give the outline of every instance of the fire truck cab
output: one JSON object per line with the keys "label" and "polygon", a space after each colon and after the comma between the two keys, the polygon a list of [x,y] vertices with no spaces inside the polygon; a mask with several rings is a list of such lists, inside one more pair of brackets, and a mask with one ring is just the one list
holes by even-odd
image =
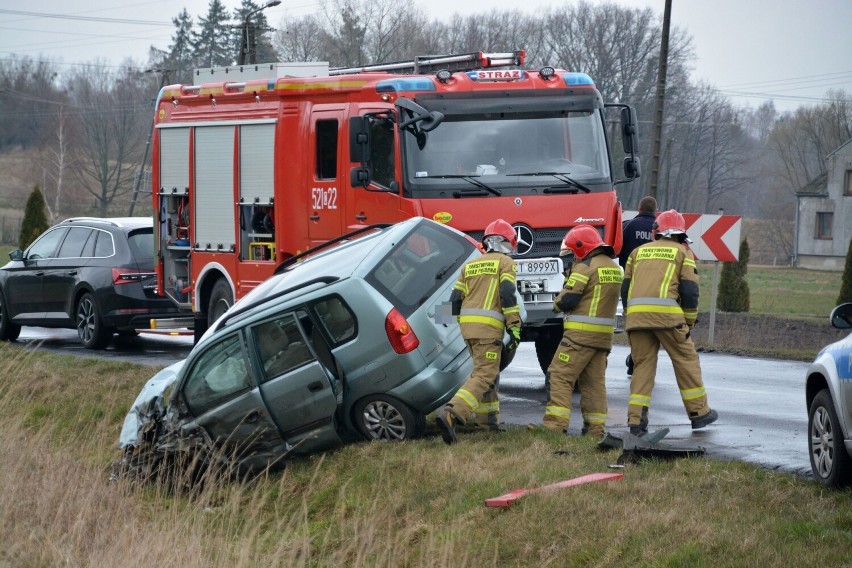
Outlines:
{"label": "fire truck cab", "polygon": [[[562,320],[551,305],[565,278],[558,249],[567,230],[580,223],[592,224],[617,251],[621,248],[621,207],[614,184],[639,177],[635,114],[628,105],[605,105],[590,76],[547,67],[537,70],[522,69],[524,51],[431,57],[361,68],[329,69],[323,63],[259,65],[196,71],[196,85],[173,85],[162,88],[157,104],[153,142],[153,202],[157,231],[158,290],[194,316],[197,336],[235,301],[272,274],[278,263],[313,246],[366,225],[422,216],[453,226],[479,241],[488,223],[502,217],[518,231],[517,281],[528,315],[522,338],[535,342],[541,365],[546,368],[562,334]],[[607,140],[606,106],[619,106],[625,179],[616,181],[612,171],[613,150]]]}

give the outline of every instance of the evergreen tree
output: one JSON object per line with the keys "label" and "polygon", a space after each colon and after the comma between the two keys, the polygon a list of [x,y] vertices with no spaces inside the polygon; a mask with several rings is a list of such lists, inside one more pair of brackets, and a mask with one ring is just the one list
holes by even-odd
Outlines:
{"label": "evergreen tree", "polygon": [[[257,63],[267,63],[279,61],[278,56],[268,33],[273,29],[269,25],[264,11],[260,10],[250,17],[250,22],[254,24],[256,60]],[[238,51],[241,44],[243,29],[242,23],[246,20],[246,15],[261,8],[252,0],[242,0],[241,5],[236,10],[234,15],[238,25],[233,26],[232,43],[235,47],[234,53],[238,55]],[[246,64],[251,62],[246,56]]]}
{"label": "evergreen tree", "polygon": [[850,241],[847,253],[840,291],[837,301],[837,304],[852,302],[852,238]]}
{"label": "evergreen tree", "polygon": [[750,308],[750,291],[746,280],[747,266],[750,254],[749,246],[746,238],[741,244],[739,252],[739,261],[723,263],[721,278],[719,284],[717,302],[717,308],[722,311],[731,312],[748,312]]}
{"label": "evergreen tree", "polygon": [[164,68],[169,69],[171,77],[178,82],[192,83],[192,73],[194,69],[192,34],[193,20],[185,8],[178,16],[172,19],[176,29],[172,37],[172,42],[164,63]]}
{"label": "evergreen tree", "polygon": [[33,241],[49,228],[46,211],[46,205],[44,197],[38,185],[36,185],[29,197],[26,204],[24,217],[22,221],[19,239],[19,246],[22,250],[27,248]]}
{"label": "evergreen tree", "polygon": [[215,67],[232,65],[235,60],[235,56],[238,46],[233,45],[231,39],[231,27],[229,23],[230,15],[220,0],[211,0],[206,17],[199,17],[199,31],[192,31],[192,48],[193,58],[198,67]]}
{"label": "evergreen tree", "polygon": [[326,39],[329,44],[329,61],[334,61],[334,65],[345,66],[357,66],[365,64],[364,45],[367,26],[363,21],[358,11],[358,4],[351,0],[347,0],[340,6],[339,17],[339,22]]}

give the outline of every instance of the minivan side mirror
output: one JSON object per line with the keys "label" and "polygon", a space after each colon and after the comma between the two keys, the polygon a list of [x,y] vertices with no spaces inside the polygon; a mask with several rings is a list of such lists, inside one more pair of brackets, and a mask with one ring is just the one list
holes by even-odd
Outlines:
{"label": "minivan side mirror", "polygon": [[21,249],[17,249],[11,252],[10,251],[9,256],[12,261],[20,261],[24,259],[23,255],[23,251]]}

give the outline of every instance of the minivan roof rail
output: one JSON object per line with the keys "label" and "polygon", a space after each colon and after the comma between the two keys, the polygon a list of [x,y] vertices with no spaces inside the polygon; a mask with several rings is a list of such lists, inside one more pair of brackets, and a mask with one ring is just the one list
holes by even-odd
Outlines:
{"label": "minivan roof rail", "polygon": [[283,260],[276,268],[272,274],[280,274],[290,269],[290,267],[299,261],[322,250],[340,242],[351,239],[366,232],[381,230],[392,226],[392,224],[385,223],[383,224],[375,224],[365,226],[310,248],[298,254]]}

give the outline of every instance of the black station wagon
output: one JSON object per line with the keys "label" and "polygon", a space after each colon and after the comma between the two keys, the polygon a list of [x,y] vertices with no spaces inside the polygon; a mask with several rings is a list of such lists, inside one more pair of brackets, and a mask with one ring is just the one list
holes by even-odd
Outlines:
{"label": "black station wagon", "polygon": [[70,218],[47,230],[24,251],[16,250],[10,253],[11,261],[0,269],[0,340],[9,341],[17,339],[23,326],[33,326],[76,329],[81,343],[88,349],[102,349],[110,343],[114,334],[135,335],[137,329],[150,328],[149,319],[177,317],[177,309],[170,299],[157,296],[154,258],[153,223],[152,217],[132,217],[128,218]]}

